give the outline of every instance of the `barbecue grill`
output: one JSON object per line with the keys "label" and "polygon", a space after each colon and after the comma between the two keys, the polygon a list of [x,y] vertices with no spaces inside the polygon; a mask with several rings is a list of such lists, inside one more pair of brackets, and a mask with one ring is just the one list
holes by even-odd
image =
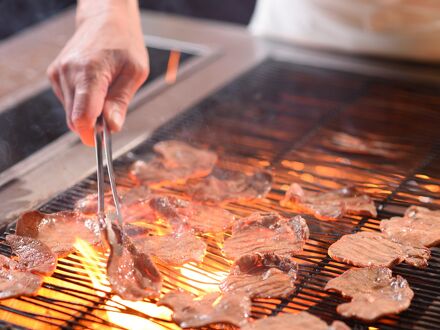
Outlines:
{"label": "barbecue grill", "polygon": [[[317,52],[252,38],[243,29],[233,26],[159,15],[144,12],[143,23],[150,44],[193,54],[181,68],[176,84],[168,85],[160,76],[137,95],[128,118],[126,130],[115,137],[115,167],[119,186],[133,187],[126,171],[133,160],[151,155],[154,143],[166,139],[177,139],[214,150],[220,155],[219,168],[249,172],[258,168],[272,171],[275,177],[272,189],[266,198],[250,202],[226,204],[225,208],[241,217],[256,211],[276,211],[288,216],[294,213],[278,205],[290,183],[295,181],[310,189],[322,191],[352,184],[372,196],[378,207],[378,218],[349,216],[335,222],[320,221],[305,215],[312,234],[303,252],[293,258],[300,264],[295,292],[287,299],[254,299],[252,309],[252,319],[306,310],[329,322],[341,318],[336,312],[336,306],[344,301],[340,296],[323,290],[327,281],[348,269],[347,265],[334,261],[327,256],[327,248],[342,235],[359,231],[378,231],[380,219],[401,215],[408,205],[424,205],[436,209],[440,201],[440,114],[437,108],[440,104],[439,68],[402,63],[380,62],[370,59]],[[154,299],[137,303],[127,302],[112,296],[105,278],[105,256],[78,242],[78,251],[59,261],[56,272],[45,283],[37,296],[0,300],[0,326],[15,329],[113,329],[138,328],[179,329],[171,320],[169,310],[156,307]],[[36,207],[45,212],[55,212],[72,208],[76,200],[96,191],[93,151],[87,150],[68,132],[39,151],[37,165],[19,162],[3,181],[0,193],[2,237],[14,231],[14,221],[20,212]],[[354,329],[440,329],[440,248],[432,248],[432,256],[427,269],[420,270],[403,265],[393,267],[393,272],[406,278],[416,294],[410,308],[403,313],[382,318],[371,324],[353,320],[343,320]],[[226,232],[221,235],[202,235],[208,246],[208,252],[202,264],[189,263],[181,268],[158,264],[164,276],[164,292],[178,288],[197,294],[212,292],[226,275],[232,263],[221,254],[221,242],[231,234]],[[366,140],[387,142],[396,147],[389,157],[350,153],[331,149],[327,144],[332,134],[344,132]],[[15,46],[30,42],[32,37],[59,30],[66,34],[72,27],[72,13],[67,13],[17,39]],[[48,87],[31,78],[26,88],[16,93],[16,104]],[[158,190],[168,195],[183,196],[183,186],[164,186]],[[7,255],[11,252],[5,244],[0,244],[1,253]],[[9,95],[0,99],[10,107],[13,103]],[[160,230],[161,222],[150,225]]]}

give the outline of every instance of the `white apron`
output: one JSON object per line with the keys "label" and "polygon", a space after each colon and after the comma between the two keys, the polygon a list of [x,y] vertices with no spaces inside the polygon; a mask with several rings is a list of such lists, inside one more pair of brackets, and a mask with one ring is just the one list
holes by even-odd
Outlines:
{"label": "white apron", "polygon": [[254,34],[308,45],[359,53],[432,61],[440,61],[440,0],[258,0],[254,14],[249,27]]}

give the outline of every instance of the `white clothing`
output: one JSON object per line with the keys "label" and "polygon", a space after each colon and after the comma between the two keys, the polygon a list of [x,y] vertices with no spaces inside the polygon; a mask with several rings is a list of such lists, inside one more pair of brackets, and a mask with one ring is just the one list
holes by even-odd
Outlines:
{"label": "white clothing", "polygon": [[381,55],[432,61],[440,61],[440,0],[258,0],[254,14],[250,24],[250,30],[257,35],[291,41],[308,45],[359,53]]}

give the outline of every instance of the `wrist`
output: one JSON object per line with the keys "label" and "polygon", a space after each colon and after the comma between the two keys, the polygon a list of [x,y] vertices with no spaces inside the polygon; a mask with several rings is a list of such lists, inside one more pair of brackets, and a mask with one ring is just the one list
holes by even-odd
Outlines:
{"label": "wrist", "polygon": [[78,0],[76,15],[76,26],[78,27],[87,21],[106,20],[112,20],[112,16],[116,18],[121,17],[128,19],[137,19],[139,16],[138,0],[98,0],[100,1],[92,0]]}

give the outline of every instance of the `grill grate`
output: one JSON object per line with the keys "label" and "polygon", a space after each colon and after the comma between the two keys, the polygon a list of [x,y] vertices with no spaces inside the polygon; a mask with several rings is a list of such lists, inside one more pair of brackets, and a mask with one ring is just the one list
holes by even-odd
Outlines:
{"label": "grill grate", "polygon": [[[340,319],[335,310],[336,305],[343,301],[338,295],[323,291],[326,282],[349,268],[345,265],[331,260],[327,255],[328,246],[344,234],[364,230],[378,230],[380,219],[398,215],[410,204],[437,206],[440,202],[440,154],[438,130],[440,126],[440,114],[434,111],[440,103],[439,88],[428,85],[413,86],[408,83],[392,81],[268,60],[163,127],[151,138],[133,151],[119,158],[115,164],[119,185],[131,187],[132,183],[126,176],[127,167],[133,159],[150,154],[152,145],[160,140],[174,138],[216,150],[220,156],[220,167],[248,172],[256,168],[273,168],[275,177],[273,188],[267,198],[249,203],[230,203],[225,208],[239,215],[246,215],[252,212],[274,210],[290,216],[289,210],[280,207],[279,203],[289,183],[296,181],[309,188],[317,190],[333,189],[347,184],[355,184],[374,198],[379,208],[378,219],[348,217],[336,222],[324,222],[306,216],[312,235],[303,253],[295,258],[300,264],[297,288],[289,299],[257,299],[253,301],[252,317],[257,318],[280,313],[306,310],[326,320]],[[164,316],[151,309],[146,313],[132,308],[129,303],[112,299],[104,283],[98,289],[92,282],[87,269],[94,266],[93,260],[85,259],[79,252],[59,261],[57,270],[51,278],[47,278],[38,296],[0,301],[0,319],[7,322],[40,329],[124,328],[134,324],[127,317],[122,323],[117,316],[137,315],[149,320],[151,328],[166,329],[178,328]],[[366,329],[371,326],[387,329],[425,329],[440,328],[440,298],[436,290],[440,279],[440,248],[433,248],[429,268],[420,271],[400,264],[393,270],[407,279],[415,293],[415,297],[409,309],[398,316],[388,316],[368,325],[351,319],[346,322],[355,329]],[[158,267],[165,273],[164,292],[179,287],[197,294],[204,293],[217,284],[231,265],[222,255],[218,242],[230,235],[226,232],[223,237],[203,236],[210,247],[202,265],[185,265],[185,271],[162,264]],[[325,143],[334,132],[345,132],[371,140],[391,142],[400,153],[399,158],[349,154],[333,151],[325,147]],[[95,190],[95,179],[90,177],[41,207],[44,212],[54,212],[71,208],[76,200]],[[181,196],[182,187],[162,187],[160,192]],[[0,244],[0,253],[11,253],[7,247]],[[105,256],[98,255],[96,261],[103,263]],[[11,226],[3,233],[12,232]]]}

